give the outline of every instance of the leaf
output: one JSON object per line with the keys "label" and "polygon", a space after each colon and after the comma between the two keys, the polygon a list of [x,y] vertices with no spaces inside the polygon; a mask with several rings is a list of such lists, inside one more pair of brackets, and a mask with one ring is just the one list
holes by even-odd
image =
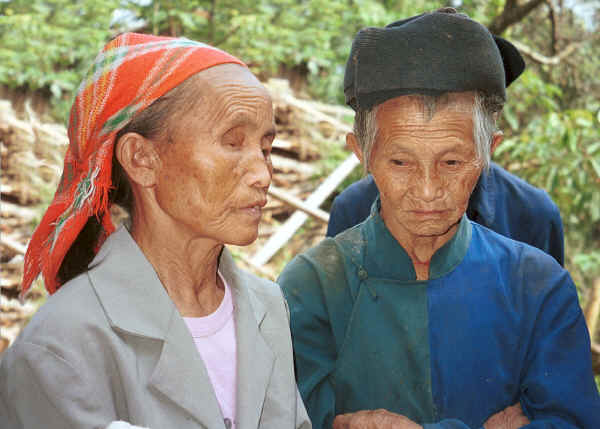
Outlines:
{"label": "leaf", "polygon": [[598,178],[600,178],[600,161],[598,161],[598,159],[591,158],[593,159],[590,159],[590,162]]}

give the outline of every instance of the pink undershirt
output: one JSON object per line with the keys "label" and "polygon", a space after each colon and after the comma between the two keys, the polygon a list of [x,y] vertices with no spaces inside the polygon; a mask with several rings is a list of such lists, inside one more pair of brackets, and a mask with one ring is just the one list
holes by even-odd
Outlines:
{"label": "pink undershirt", "polygon": [[224,297],[216,311],[206,317],[187,317],[183,318],[193,338],[198,351],[205,365],[223,415],[225,420],[226,427],[235,428],[236,391],[236,366],[237,360],[235,327],[233,313],[233,302],[230,288],[220,273],[218,273],[225,287]]}

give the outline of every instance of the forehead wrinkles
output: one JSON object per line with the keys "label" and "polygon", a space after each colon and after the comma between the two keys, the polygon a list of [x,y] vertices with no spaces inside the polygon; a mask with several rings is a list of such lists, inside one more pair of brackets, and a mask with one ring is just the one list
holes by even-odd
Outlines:
{"label": "forehead wrinkles", "polygon": [[417,110],[408,110],[398,113],[395,109],[391,109],[386,112],[382,112],[379,123],[380,124],[378,136],[374,149],[388,154],[399,151],[417,152],[423,154],[451,150],[470,151],[475,149],[473,138],[472,118],[469,112],[439,111],[431,122]]}
{"label": "forehead wrinkles", "polygon": [[258,122],[262,120],[269,119],[267,116],[271,116],[272,111],[270,98],[267,92],[263,88],[256,86],[250,86],[232,83],[220,85],[215,90],[215,92],[209,102],[212,107],[209,112],[209,119],[213,122],[223,121],[232,118],[243,121],[249,121]]}
{"label": "forehead wrinkles", "polygon": [[409,137],[417,139],[423,138],[426,139],[447,138],[452,139],[455,137],[463,140],[472,136],[472,120],[470,115],[450,117],[439,120],[428,121],[415,111],[410,114],[402,117],[397,116],[393,116],[389,118],[383,117],[381,123],[380,130],[380,134],[383,139],[387,139],[397,137]]}

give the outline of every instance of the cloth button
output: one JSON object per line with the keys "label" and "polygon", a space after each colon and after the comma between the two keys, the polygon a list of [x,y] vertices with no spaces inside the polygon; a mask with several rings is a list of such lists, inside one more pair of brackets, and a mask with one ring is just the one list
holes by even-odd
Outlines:
{"label": "cloth button", "polygon": [[358,275],[359,279],[364,280],[368,278],[368,274],[367,271],[362,268],[361,267],[358,271]]}

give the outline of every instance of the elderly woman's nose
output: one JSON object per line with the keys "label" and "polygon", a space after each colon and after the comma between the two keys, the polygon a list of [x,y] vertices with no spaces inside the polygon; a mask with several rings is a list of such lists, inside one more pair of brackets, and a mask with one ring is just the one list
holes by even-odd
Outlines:
{"label": "elderly woman's nose", "polygon": [[260,150],[253,152],[253,155],[248,159],[247,180],[249,185],[257,187],[265,188],[270,185],[272,176],[272,166],[269,155],[267,157],[261,148]]}
{"label": "elderly woman's nose", "polygon": [[415,197],[425,202],[430,202],[440,198],[443,194],[443,181],[438,173],[433,168],[422,168],[414,177],[412,183],[412,192]]}

